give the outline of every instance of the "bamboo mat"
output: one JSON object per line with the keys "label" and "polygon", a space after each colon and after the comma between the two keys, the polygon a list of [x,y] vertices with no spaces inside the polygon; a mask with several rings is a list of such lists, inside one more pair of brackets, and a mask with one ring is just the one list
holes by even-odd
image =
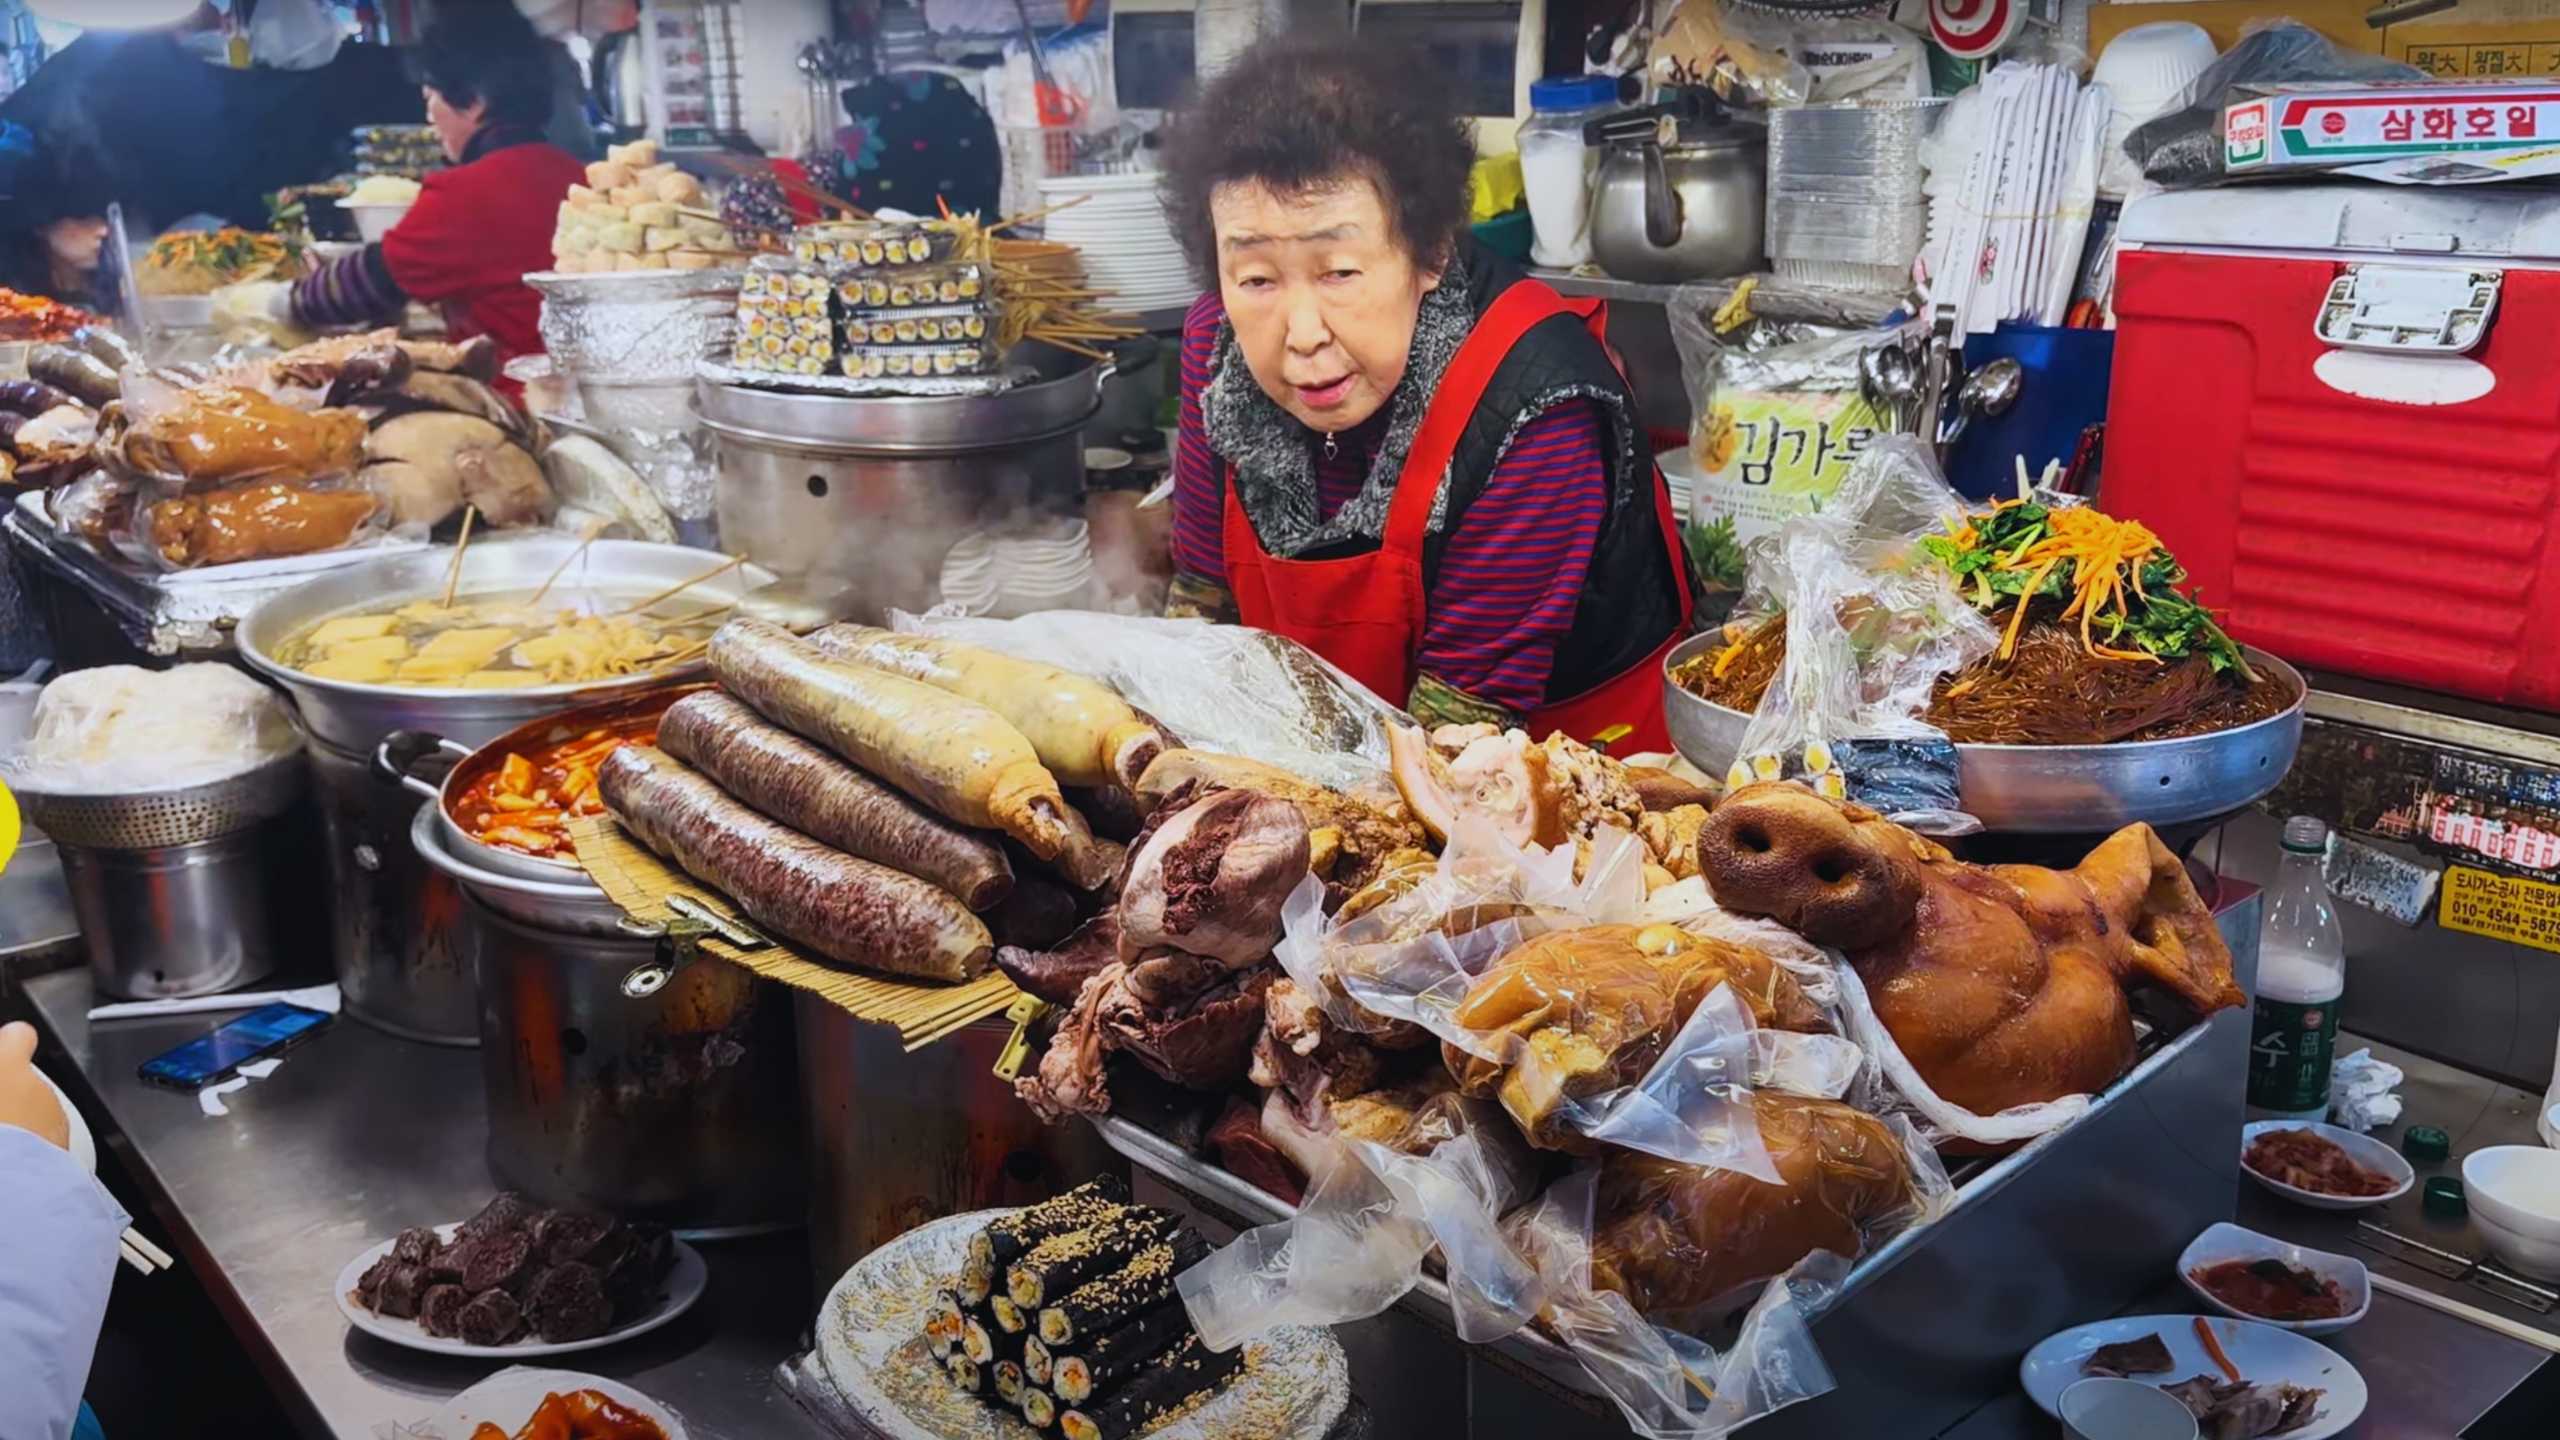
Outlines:
{"label": "bamboo mat", "polygon": [[[763,948],[743,949],[713,934],[699,941],[703,950],[757,974],[820,996],[859,1019],[896,1026],[905,1049],[914,1051],[983,1018],[1002,1014],[1022,993],[999,971],[955,985],[871,975],[811,959],[777,937]],[[660,923],[679,918],[665,904],[670,894],[682,894],[749,928],[763,930],[719,892],[677,871],[630,837],[607,815],[574,819],[566,830],[580,862],[609,899],[637,921]]]}

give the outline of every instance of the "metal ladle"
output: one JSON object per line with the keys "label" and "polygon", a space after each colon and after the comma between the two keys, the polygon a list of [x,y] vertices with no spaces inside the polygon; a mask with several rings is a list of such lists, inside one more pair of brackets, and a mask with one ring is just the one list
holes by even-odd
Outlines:
{"label": "metal ladle", "polygon": [[1941,426],[1937,440],[1941,447],[1952,446],[1976,416],[1986,415],[1997,418],[2012,408],[2024,388],[2023,366],[2012,357],[1999,357],[1988,361],[1968,374],[1957,390],[1957,416]]}

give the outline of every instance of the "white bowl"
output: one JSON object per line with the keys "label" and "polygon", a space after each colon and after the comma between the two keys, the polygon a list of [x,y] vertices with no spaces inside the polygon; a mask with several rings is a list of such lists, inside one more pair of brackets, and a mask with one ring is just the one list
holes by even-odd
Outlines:
{"label": "white bowl", "polygon": [[2090,74],[2090,82],[2108,85],[2117,113],[2130,115],[2137,121],[2149,118],[2177,100],[2188,85],[2218,58],[2213,39],[2203,28],[2186,21],[2160,21],[2130,27],[2116,36],[2101,52]]}
{"label": "white bowl", "polygon": [[2475,1196],[2469,1219],[2487,1249],[2508,1268],[2522,1275],[2541,1280],[2560,1280],[2560,1242],[2526,1235],[2494,1221],[2479,1208]]}
{"label": "white bowl", "polygon": [[[2243,1127],[2241,1144],[2242,1168],[2248,1177],[2271,1192],[2312,1208],[2331,1210],[2353,1210],[2377,1207],[2403,1195],[2416,1183],[2415,1171],[2395,1149],[2380,1140],[2335,1126],[2305,1121],[2274,1120],[2251,1123]],[[2305,1190],[2261,1175],[2246,1164],[2247,1148],[2259,1135],[2277,1130],[2307,1130],[2339,1144],[2354,1161],[2394,1180],[2394,1188],[2373,1196],[2339,1196]]]}
{"label": "white bowl", "polygon": [[2063,1390],[2056,1406],[2066,1440],[2192,1440],[2199,1434],[2198,1422],[2182,1401],[2142,1381],[2116,1377],[2094,1377],[2077,1380]]}
{"label": "white bowl", "polygon": [[2469,1206],[2475,1215],[2484,1216],[2519,1237],[2560,1246],[2560,1150],[2531,1145],[2506,1145],[2483,1148],[2464,1157],[2461,1173]]}
{"label": "white bowl", "polygon": [[[2218,1222],[2200,1233],[2176,1261],[2181,1280],[2205,1303],[2228,1315],[2310,1335],[2334,1334],[2362,1320],[2369,1310],[2372,1294],[2369,1270],[2357,1259],[2294,1245],[2229,1222]],[[2336,1283],[2349,1306],[2347,1313],[2335,1318],[2311,1321],[2285,1321],[2257,1315],[2227,1304],[2195,1280],[2196,1271],[2228,1261],[2271,1258],[2304,1269]]]}
{"label": "white bowl", "polygon": [[341,201],[338,207],[352,216],[360,237],[367,243],[380,242],[412,207],[413,202],[392,204],[351,204]]}

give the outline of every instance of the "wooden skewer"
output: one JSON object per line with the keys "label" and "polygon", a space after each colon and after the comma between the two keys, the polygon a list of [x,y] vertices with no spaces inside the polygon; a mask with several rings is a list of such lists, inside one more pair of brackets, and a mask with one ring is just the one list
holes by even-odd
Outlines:
{"label": "wooden skewer", "polygon": [[987,233],[991,236],[1005,230],[1025,225],[1081,204],[1092,198],[1092,191],[1042,209],[1005,218],[985,228]]}
{"label": "wooden skewer", "polygon": [[452,608],[460,576],[461,565],[476,516],[476,507],[467,505],[450,563],[447,578],[440,602],[440,608]]}
{"label": "wooden skewer", "polygon": [[526,603],[528,608],[538,604],[574,561],[580,557],[611,523],[600,519],[592,522],[585,529],[579,542],[560,562]]}
{"label": "wooden skewer", "polygon": [[729,558],[721,565],[625,608],[619,614],[637,614],[696,585],[703,583],[744,564],[746,557],[742,554]]}
{"label": "wooden skewer", "polygon": [[658,670],[669,670],[687,663],[707,649],[711,640],[707,637],[699,641],[694,642],[658,661],[652,668]]}
{"label": "wooden skewer", "polygon": [[666,626],[673,628],[691,624],[734,609],[741,603],[742,595],[726,601],[683,616],[672,618],[663,622]]}

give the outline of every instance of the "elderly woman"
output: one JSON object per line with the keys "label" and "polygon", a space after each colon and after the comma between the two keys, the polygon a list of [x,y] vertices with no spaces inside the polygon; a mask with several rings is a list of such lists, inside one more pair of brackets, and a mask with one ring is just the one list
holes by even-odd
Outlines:
{"label": "elderly woman", "polygon": [[1255,46],[1211,84],[1168,142],[1164,196],[1195,269],[1216,284],[1188,313],[1182,355],[1175,506],[1173,611],[1230,618],[1297,639],[1427,723],[1489,722],[1667,750],[1660,705],[1659,658],[1689,627],[1686,561],[1629,392],[1600,338],[1601,307],[1567,302],[1474,245],[1463,231],[1472,147],[1466,130],[1426,64],[1350,41],[1283,38]]}
{"label": "elderly woman", "polygon": [[277,316],[307,329],[390,320],[410,299],[440,308],[453,340],[490,335],[504,358],[541,350],[539,296],[521,277],[552,268],[551,240],[561,203],[585,174],[578,159],[542,138],[552,107],[551,48],[513,6],[498,0],[459,0],[441,6],[415,53],[427,114],[452,167],[428,175],[416,201],[382,240],[325,266],[270,302]]}

